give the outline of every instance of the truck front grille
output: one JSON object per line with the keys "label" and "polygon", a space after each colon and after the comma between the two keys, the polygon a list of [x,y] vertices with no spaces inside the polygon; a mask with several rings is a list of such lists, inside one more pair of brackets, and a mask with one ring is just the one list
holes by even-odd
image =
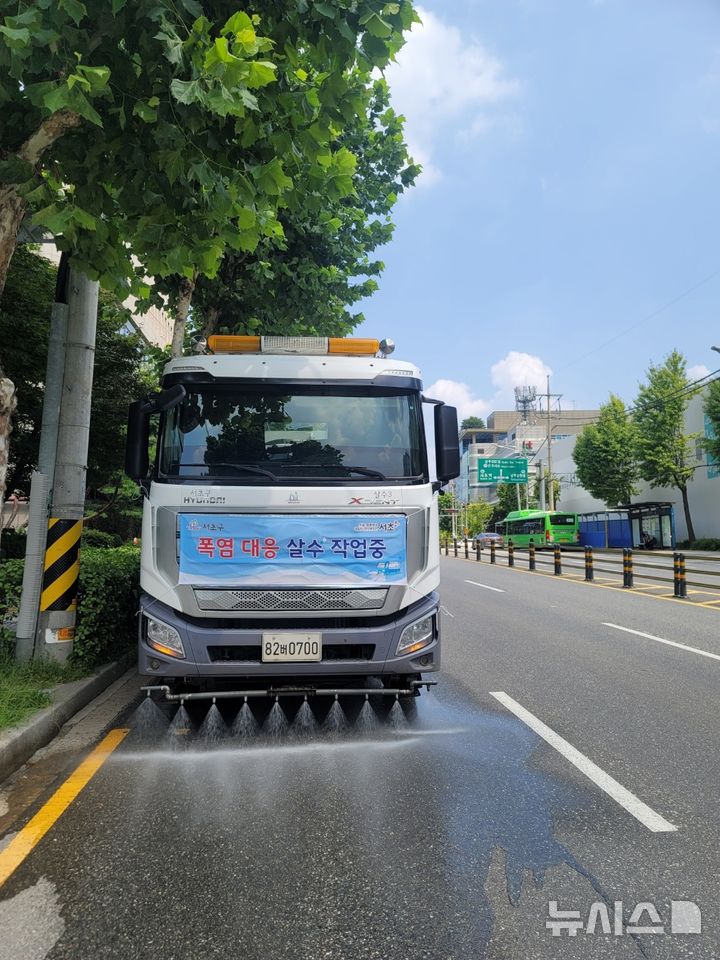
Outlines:
{"label": "truck front grille", "polygon": [[207,611],[219,610],[226,611],[328,611],[381,609],[384,604],[387,592],[385,588],[366,589],[360,588],[352,588],[342,589],[195,589],[195,596],[199,609]]}
{"label": "truck front grille", "polygon": [[[213,645],[207,647],[208,655],[211,662],[220,663],[261,662],[261,647],[257,645]],[[371,661],[375,653],[375,644],[324,644],[322,650],[322,661]]]}

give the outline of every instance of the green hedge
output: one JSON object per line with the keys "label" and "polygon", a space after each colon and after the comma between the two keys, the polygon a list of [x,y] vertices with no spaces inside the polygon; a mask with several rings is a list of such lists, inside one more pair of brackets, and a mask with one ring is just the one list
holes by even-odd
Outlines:
{"label": "green hedge", "polygon": [[91,528],[85,528],[82,533],[83,546],[85,546],[108,549],[121,546],[122,542],[121,537],[116,534],[107,532],[103,530]]}
{"label": "green hedge", "polygon": [[[135,644],[137,633],[137,613],[139,601],[140,550],[131,546],[108,549],[83,546],[81,550],[80,579],[78,597],[77,633],[71,661],[86,669],[117,659]],[[0,617],[4,620],[16,617],[19,606],[23,561],[9,559],[0,566]],[[10,629],[2,628],[2,653],[7,657],[12,655],[14,640]]]}
{"label": "green hedge", "polygon": [[700,538],[694,541],[682,541],[676,546],[681,549],[690,549],[706,551],[716,551],[720,550],[720,538]]}

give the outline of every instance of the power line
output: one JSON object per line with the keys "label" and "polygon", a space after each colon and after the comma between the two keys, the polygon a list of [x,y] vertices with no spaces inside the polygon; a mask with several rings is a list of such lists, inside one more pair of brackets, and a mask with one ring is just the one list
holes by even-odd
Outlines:
{"label": "power line", "polygon": [[710,281],[720,274],[720,266],[711,273],[649,314],[627,326],[622,331],[583,354],[575,358],[563,367],[559,368],[558,373],[602,349],[621,338],[634,329],[654,318]]}

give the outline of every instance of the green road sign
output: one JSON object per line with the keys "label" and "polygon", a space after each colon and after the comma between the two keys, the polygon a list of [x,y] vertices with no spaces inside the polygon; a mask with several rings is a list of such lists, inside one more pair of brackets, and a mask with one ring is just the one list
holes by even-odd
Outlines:
{"label": "green road sign", "polygon": [[478,458],[478,483],[518,483],[524,484],[528,482],[528,471],[527,460],[524,456],[520,458]]}

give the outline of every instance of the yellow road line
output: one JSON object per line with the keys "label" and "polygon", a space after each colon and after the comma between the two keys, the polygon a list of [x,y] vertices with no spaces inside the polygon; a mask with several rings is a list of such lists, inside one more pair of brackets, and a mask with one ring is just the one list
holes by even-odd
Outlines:
{"label": "yellow road line", "polygon": [[118,728],[109,732],[97,747],[79,765],[28,823],[22,828],[4,850],[0,851],[0,887],[7,880],[75,799],[130,731],[125,728]]}

